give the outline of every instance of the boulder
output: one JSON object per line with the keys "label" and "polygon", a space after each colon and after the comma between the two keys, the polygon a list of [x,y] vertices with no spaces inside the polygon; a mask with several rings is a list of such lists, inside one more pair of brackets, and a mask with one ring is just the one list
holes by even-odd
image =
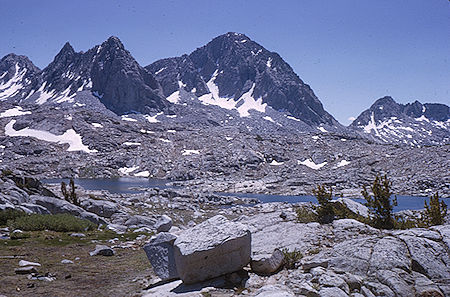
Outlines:
{"label": "boulder", "polygon": [[154,226],[156,228],[157,232],[167,232],[171,229],[172,225],[172,220],[169,216],[165,215],[162,215],[162,216],[158,218]]}
{"label": "boulder", "polygon": [[174,257],[174,249],[173,244],[177,237],[169,233],[159,233],[157,236],[152,238],[143,248],[149,260],[156,275],[164,281],[169,280],[175,279],[179,278]]}
{"label": "boulder", "polygon": [[37,271],[35,267],[33,266],[26,266],[24,267],[16,268],[15,271],[16,274],[26,274],[37,273]]}
{"label": "boulder", "polygon": [[124,224],[124,225],[129,227],[131,228],[148,227],[152,229],[154,229],[155,224],[156,220],[153,218],[145,216],[139,215],[136,215],[129,217]]}
{"label": "boulder", "polygon": [[19,266],[21,267],[30,266],[41,266],[41,264],[36,262],[32,262],[24,260],[20,260],[19,262]]}
{"label": "boulder", "polygon": [[19,208],[27,213],[46,214],[50,214],[50,210],[49,212],[45,207],[38,205],[27,203],[22,203]]}
{"label": "boulder", "polygon": [[332,201],[335,202],[341,203],[344,205],[352,212],[367,218],[370,216],[369,210],[366,206],[351,199],[347,198],[339,198],[335,200]]}
{"label": "boulder", "polygon": [[45,208],[52,214],[67,213],[90,221],[96,224],[103,224],[106,222],[95,214],[87,212],[84,209],[66,201],[58,198],[43,196],[31,195],[30,199],[33,204],[39,205]]}
{"label": "boulder", "polygon": [[118,212],[118,207],[116,203],[110,201],[98,200],[90,199],[86,199],[82,201],[81,206],[84,209],[89,212],[94,213],[102,217],[110,218],[114,213]]}
{"label": "boulder", "polygon": [[262,256],[262,255],[254,257],[251,262],[251,267],[254,272],[260,274],[270,274],[276,272],[284,263],[284,256],[282,252],[278,249],[275,249],[272,255]]}
{"label": "boulder", "polygon": [[251,233],[245,225],[238,223],[232,222],[220,215],[218,215],[190,229],[185,230],[174,242],[174,251],[176,266],[180,277],[186,284],[198,282],[215,277],[240,270],[250,262],[251,250]]}
{"label": "boulder", "polygon": [[90,252],[90,256],[95,256],[99,255],[104,256],[112,256],[114,255],[114,251],[110,247],[103,245],[96,245],[96,246],[95,250]]}

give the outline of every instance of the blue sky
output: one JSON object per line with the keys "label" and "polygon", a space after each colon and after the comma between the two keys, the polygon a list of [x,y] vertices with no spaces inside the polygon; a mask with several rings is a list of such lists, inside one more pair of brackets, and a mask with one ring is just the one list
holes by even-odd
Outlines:
{"label": "blue sky", "polygon": [[311,86],[328,111],[345,125],[349,124],[348,118],[358,115],[378,98],[389,94],[398,102],[404,103],[413,101],[450,103],[450,0],[351,0],[233,1],[196,0],[184,1],[81,1],[19,1],[0,0],[2,13],[0,20],[0,57],[12,52],[28,56],[38,67],[43,68],[51,61],[67,40],[78,51],[84,51],[102,42],[112,35],[118,36],[141,65],[147,65],[158,59],[188,53],[205,44],[216,36],[231,31],[243,33],[269,50],[278,52],[302,79]]}

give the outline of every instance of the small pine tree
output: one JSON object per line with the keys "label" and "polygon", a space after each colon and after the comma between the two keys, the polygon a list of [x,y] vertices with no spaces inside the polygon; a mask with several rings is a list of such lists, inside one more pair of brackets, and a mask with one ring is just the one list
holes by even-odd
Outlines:
{"label": "small pine tree", "polygon": [[318,209],[317,210],[318,219],[319,223],[321,223],[325,224],[330,223],[334,220],[335,216],[335,214],[333,206],[331,201],[332,199],[332,190],[330,186],[329,191],[329,193],[327,190],[325,186],[326,185],[319,185],[318,184],[317,189],[313,189],[313,193],[316,198],[317,198],[319,205]]}
{"label": "small pine tree", "polygon": [[437,192],[435,194],[430,197],[430,204],[428,205],[426,201],[424,205],[425,209],[424,219],[427,224],[431,226],[434,225],[440,225],[444,223],[444,220],[447,213],[447,205],[443,202],[445,201],[439,201],[439,196]]}
{"label": "small pine tree", "polygon": [[67,190],[67,186],[65,182],[63,182],[65,181],[61,182],[61,192],[63,196],[66,201],[70,202],[69,197],[68,191]]}
{"label": "small pine tree", "polygon": [[76,193],[75,190],[76,189],[73,178],[71,178],[69,182],[70,191],[67,190],[67,186],[65,182],[61,182],[61,191],[63,195],[65,200],[77,206],[80,206],[80,202],[79,201]]}
{"label": "small pine tree", "polygon": [[393,194],[391,190],[392,183],[385,174],[384,178],[377,175],[371,188],[370,188],[373,194],[373,197],[369,195],[369,194],[365,186],[363,189],[362,194],[366,201],[367,201],[366,205],[369,209],[373,216],[372,221],[372,225],[377,228],[382,229],[394,229],[394,220],[392,214],[394,206],[397,206],[397,200],[395,195],[391,203],[391,197]]}

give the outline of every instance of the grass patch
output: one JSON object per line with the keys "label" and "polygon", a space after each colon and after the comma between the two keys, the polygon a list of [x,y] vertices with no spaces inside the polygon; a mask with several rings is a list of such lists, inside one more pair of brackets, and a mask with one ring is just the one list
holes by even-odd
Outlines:
{"label": "grass patch", "polygon": [[47,230],[59,232],[80,232],[92,230],[95,230],[97,226],[93,223],[89,221],[81,219],[71,215],[67,214],[59,214],[53,215],[43,214],[32,214],[29,215],[18,217],[16,219],[8,221],[8,225],[11,230],[19,229],[23,231],[40,231]]}
{"label": "grass patch", "polygon": [[26,213],[22,211],[14,209],[7,209],[0,211],[0,226],[6,226],[8,221],[10,220],[14,220],[20,217],[26,216]]}

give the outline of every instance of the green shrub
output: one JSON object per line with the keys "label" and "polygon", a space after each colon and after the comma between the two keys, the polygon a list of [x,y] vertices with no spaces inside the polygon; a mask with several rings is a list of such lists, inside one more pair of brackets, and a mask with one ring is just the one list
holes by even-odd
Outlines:
{"label": "green shrub", "polygon": [[7,221],[11,231],[12,230],[19,229],[23,231],[36,231],[49,230],[59,232],[79,232],[92,230],[96,229],[96,225],[89,221],[82,219],[76,217],[68,214],[45,215],[39,214],[32,214],[29,215],[18,217],[14,220]]}
{"label": "green shrub", "polygon": [[445,201],[439,201],[439,197],[438,193],[436,193],[430,197],[430,202],[429,206],[425,200],[424,206],[425,208],[424,219],[425,223],[430,226],[435,225],[440,225],[444,223],[444,220],[447,213],[447,205],[443,202]]}
{"label": "green shrub", "polygon": [[367,218],[359,214],[352,211],[348,208],[346,204],[339,202],[334,202],[332,206],[333,206],[335,217],[341,219],[353,219],[366,224],[369,224],[370,222],[369,218]]}
{"label": "green shrub", "polygon": [[316,198],[317,198],[319,205],[317,212],[318,222],[321,223],[325,224],[330,223],[334,220],[335,216],[332,199],[332,190],[330,186],[329,190],[328,192],[324,185],[319,185],[318,184],[317,189],[313,189],[313,193]]}
{"label": "green shrub", "polygon": [[27,214],[24,212],[19,210],[13,209],[6,209],[0,211],[0,226],[6,226],[9,219],[10,220],[14,220],[19,217],[25,216]]}
{"label": "green shrub", "polygon": [[286,248],[285,248],[281,250],[284,256],[284,262],[285,260],[284,267],[287,269],[294,269],[296,268],[296,264],[303,258],[303,254],[295,248],[294,251],[290,251]]}
{"label": "green shrub", "polygon": [[304,206],[300,206],[295,208],[297,218],[297,222],[302,223],[318,222],[316,221],[318,220],[317,213],[315,213],[313,209]]}
{"label": "green shrub", "polygon": [[382,229],[394,229],[394,220],[392,215],[393,207],[397,205],[397,200],[395,196],[391,201],[392,192],[391,190],[392,182],[385,175],[384,177],[376,176],[372,186],[370,188],[374,196],[370,196],[365,186],[363,189],[362,194],[367,201],[366,205],[369,209],[373,216],[371,220],[371,225],[377,228]]}
{"label": "green shrub", "polygon": [[400,216],[394,215],[394,229],[402,229],[402,230],[414,228],[420,228],[427,227],[427,225],[423,219],[424,218],[405,218]]}

